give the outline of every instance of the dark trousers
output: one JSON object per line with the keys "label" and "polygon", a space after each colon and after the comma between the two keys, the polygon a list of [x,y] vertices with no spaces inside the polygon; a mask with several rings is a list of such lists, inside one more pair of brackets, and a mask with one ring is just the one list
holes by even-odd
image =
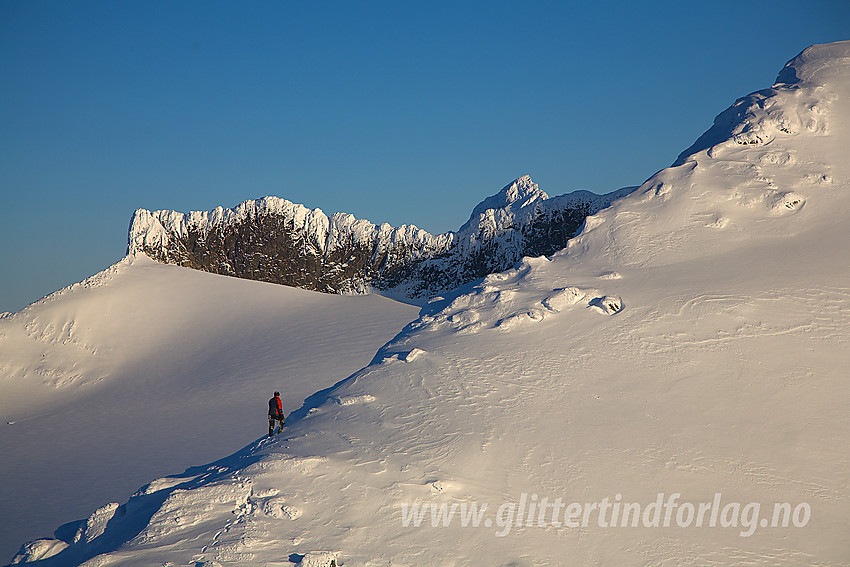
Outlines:
{"label": "dark trousers", "polygon": [[279,414],[275,415],[270,414],[268,417],[269,419],[269,436],[273,435],[274,431],[275,422],[279,422],[278,433],[280,433],[284,425],[285,418],[283,414]]}

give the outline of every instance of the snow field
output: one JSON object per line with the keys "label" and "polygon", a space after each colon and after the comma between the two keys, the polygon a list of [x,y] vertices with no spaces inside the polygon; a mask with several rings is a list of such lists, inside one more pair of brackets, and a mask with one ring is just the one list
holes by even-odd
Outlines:
{"label": "snow field", "polygon": [[100,274],[0,320],[0,426],[0,479],[15,490],[0,490],[0,509],[9,511],[0,531],[0,552],[11,558],[23,540],[51,534],[57,523],[87,516],[107,498],[121,501],[152,477],[207,461],[234,450],[267,431],[266,402],[274,390],[281,390],[287,414],[297,408],[309,395],[340,380],[369,361],[376,349],[416,315],[416,308],[375,296],[343,297],[230,278],[155,263],[142,255],[124,260]]}
{"label": "snow field", "polygon": [[[656,174],[638,190],[588,219],[582,232],[552,258],[524,259],[516,268],[435,298],[361,369],[310,396],[291,417],[284,435],[255,441],[227,458],[155,482],[122,505],[109,504],[19,556],[22,561],[55,551],[54,565],[247,565],[268,564],[553,566],[558,565],[849,565],[846,537],[850,479],[850,418],[847,413],[850,328],[850,163],[845,158],[850,142],[850,85],[846,78],[850,41],[810,48],[787,65],[774,88],[751,95],[720,115],[714,127],[671,167]],[[805,525],[774,526],[762,522],[745,538],[740,524],[709,527],[516,524],[500,538],[494,526],[404,525],[401,510],[414,504],[487,504],[490,513],[525,496],[585,504],[610,500],[649,503],[661,494],[681,494],[681,502],[710,503],[720,493],[724,502],[760,503],[765,511],[780,503],[812,512]]]}

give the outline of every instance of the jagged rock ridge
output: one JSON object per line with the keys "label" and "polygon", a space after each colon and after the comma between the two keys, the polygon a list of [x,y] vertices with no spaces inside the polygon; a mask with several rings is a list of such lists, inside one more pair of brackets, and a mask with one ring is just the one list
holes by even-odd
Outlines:
{"label": "jagged rock ridge", "polygon": [[209,212],[136,211],[131,222],[128,253],[143,253],[160,262],[184,266],[215,273],[333,293],[358,293],[372,288],[393,291],[410,298],[426,297],[512,266],[524,256],[541,256],[562,249],[587,217],[634,189],[628,187],[602,196],[582,190],[551,199],[527,176],[522,176],[475,207],[468,221],[456,232],[433,235],[412,225],[393,227],[385,223],[378,226],[343,212],[330,215],[274,196],[244,202],[232,209],[217,208]]}

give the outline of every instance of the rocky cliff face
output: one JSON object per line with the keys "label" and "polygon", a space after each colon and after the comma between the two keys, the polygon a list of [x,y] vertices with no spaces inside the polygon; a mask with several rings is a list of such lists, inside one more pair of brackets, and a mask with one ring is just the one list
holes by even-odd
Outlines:
{"label": "rocky cliff face", "polygon": [[386,223],[378,226],[349,214],[336,213],[329,217],[319,209],[312,209],[274,197],[247,201],[232,209],[218,208],[210,212],[136,211],[130,226],[129,254],[143,253],[158,261],[226,275],[300,287],[329,293],[358,293],[374,288],[412,298],[423,298],[453,288],[496,271],[508,269],[525,256],[548,255],[564,247],[586,218],[632,190],[628,187],[602,196],[583,191],[550,198],[527,176],[519,178],[475,207],[468,221],[456,232],[434,235],[409,224],[394,228]]}

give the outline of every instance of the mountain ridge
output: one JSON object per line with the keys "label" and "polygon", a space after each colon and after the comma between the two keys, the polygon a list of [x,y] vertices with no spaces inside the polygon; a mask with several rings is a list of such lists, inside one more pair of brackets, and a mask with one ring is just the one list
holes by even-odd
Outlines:
{"label": "mountain ridge", "polygon": [[[564,249],[550,256],[525,258],[515,266],[433,299],[363,368],[308,397],[279,437],[257,439],[230,457],[150,482],[124,502],[103,505],[86,519],[60,527],[52,537],[25,543],[15,561],[46,565],[234,565],[238,564],[367,565],[648,565],[704,564],[845,565],[850,558],[846,542],[850,426],[845,401],[850,395],[850,284],[850,161],[850,82],[846,73],[850,41],[807,49],[792,66],[800,82],[753,94],[723,113],[712,136],[682,161],[651,176],[640,188],[591,216]],[[502,190],[517,208],[504,216],[478,211],[480,235],[526,214],[523,197],[539,202],[530,186]],[[439,511],[477,504],[482,523],[468,525]],[[257,361],[252,357],[237,361],[240,374]],[[179,273],[191,272],[148,262],[148,266]],[[555,496],[563,514],[551,522]],[[419,505],[421,523],[405,513]],[[229,329],[234,321],[221,316],[221,329]]]}
{"label": "mountain ridge", "polygon": [[582,190],[550,198],[527,175],[518,178],[497,193],[478,204],[460,230],[434,235],[413,225],[377,225],[341,211],[328,216],[322,211],[273,196],[244,201],[235,207],[183,213],[168,210],[152,211],[138,208],[131,221],[128,238],[128,254],[143,253],[159,262],[189,267],[215,273],[333,293],[362,293],[374,290],[409,299],[422,299],[512,266],[524,256],[550,254],[562,248],[588,216],[635,189],[631,186],[601,196]]}

